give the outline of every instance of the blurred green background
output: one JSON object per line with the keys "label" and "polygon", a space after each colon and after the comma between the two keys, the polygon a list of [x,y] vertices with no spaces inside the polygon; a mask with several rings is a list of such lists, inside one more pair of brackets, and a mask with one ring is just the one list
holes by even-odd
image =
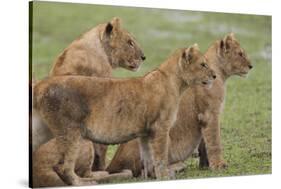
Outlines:
{"label": "blurred green background", "polygon": [[[56,56],[75,39],[81,34],[100,23],[110,21],[112,17],[117,16],[122,19],[124,28],[133,33],[145,52],[147,59],[138,72],[130,72],[123,69],[114,70],[114,76],[121,77],[141,76],[161,64],[171,52],[180,47],[185,47],[197,42],[203,53],[213,41],[224,37],[228,32],[234,32],[237,38],[248,53],[254,67],[247,78],[231,77],[227,83],[227,93],[223,115],[221,119],[222,137],[225,158],[229,165],[228,169],[220,171],[198,170],[198,158],[191,158],[186,161],[188,167],[184,172],[177,174],[177,179],[190,178],[200,178],[204,177],[259,174],[266,174],[271,173],[271,95],[272,91],[271,84],[272,67],[271,62],[271,17],[267,16],[216,13],[188,11],[136,8],[109,6],[103,6],[84,4],[63,3],[35,2],[33,6],[33,11],[32,72],[36,79],[40,79],[46,77]],[[116,146],[111,146],[108,154],[109,160],[113,156]],[[143,181],[140,179],[131,179],[117,182]]]}

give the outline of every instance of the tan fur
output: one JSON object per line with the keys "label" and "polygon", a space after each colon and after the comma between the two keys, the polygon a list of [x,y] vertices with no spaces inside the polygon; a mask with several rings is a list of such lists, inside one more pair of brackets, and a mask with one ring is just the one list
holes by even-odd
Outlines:
{"label": "tan fur", "polygon": [[123,143],[135,138],[140,137],[145,174],[153,168],[158,179],[167,178],[169,177],[167,166],[168,160],[168,136],[169,130],[175,120],[179,101],[181,95],[190,85],[211,83],[215,74],[208,66],[205,58],[201,54],[197,46],[194,46],[186,49],[179,49],[169,57],[167,61],[161,65],[158,69],[141,78],[121,79],[100,78],[80,76],[67,76],[53,77],[40,82],[34,87],[34,105],[46,122],[57,140],[58,150],[62,156],[62,163],[57,165],[55,170],[65,183],[75,185],[88,184],[88,182],[81,178],[74,172],[75,164],[79,151],[79,143],[82,137],[86,138],[98,143],[111,144]]}
{"label": "tan fur", "polygon": [[143,53],[135,39],[131,34],[121,27],[120,18],[113,18],[113,20],[109,23],[99,25],[90,30],[74,41],[63,51],[55,61],[49,75],[51,76],[66,75],[81,75],[103,77],[111,76],[112,68],[121,67],[134,71],[138,69],[145,57]]}
{"label": "tan fur", "polygon": [[[171,167],[176,163],[182,162],[188,158],[199,144],[202,138],[205,140],[206,144],[207,152],[204,151],[205,146],[203,142],[199,151],[201,158],[200,165],[208,165],[210,162],[210,167],[213,169],[225,168],[226,164],[223,158],[222,148],[220,140],[219,116],[223,108],[225,92],[225,85],[226,79],[233,75],[245,75],[252,67],[244,51],[240,46],[238,42],[234,37],[233,34],[229,34],[223,40],[217,41],[208,49],[205,55],[209,62],[211,67],[217,74],[217,78],[210,89],[202,86],[194,86],[185,92],[180,102],[176,123],[169,133],[170,138],[169,151],[169,163]],[[106,170],[110,172],[116,172],[125,168],[133,171],[134,176],[140,176],[142,167],[140,154],[138,148],[138,142],[136,139],[125,144],[120,145],[112,161]],[[208,160],[206,156],[208,153]]]}
{"label": "tan fur", "polygon": [[[66,186],[66,185],[57,174],[54,170],[56,165],[60,162],[61,156],[58,151],[58,147],[55,138],[54,138],[39,147],[35,152],[32,167],[34,173],[32,179],[33,183],[33,187],[45,187],[62,186]],[[87,140],[81,140],[79,148],[79,155],[76,161],[75,168],[75,172],[81,177],[87,178],[88,177],[95,178],[96,181],[102,181],[114,179],[119,178],[128,178],[132,177],[131,171],[127,170],[123,170],[122,173],[113,174],[109,174],[105,171],[98,171],[92,172],[92,166],[94,158],[94,153],[95,153],[92,142]],[[96,184],[96,182],[92,180],[91,184]]]}
{"label": "tan fur", "polygon": [[[121,27],[120,18],[113,18],[110,22],[96,26],[71,43],[55,60],[51,71],[49,75],[51,76],[68,75],[82,75],[104,77],[110,77],[113,68],[122,67],[129,70],[134,71],[138,69],[145,58],[143,53],[134,36]],[[50,131],[36,111],[32,108],[32,153],[42,144],[54,137]],[[95,159],[93,167],[93,170],[105,170],[105,158],[107,146],[99,144],[94,144],[95,154]]]}

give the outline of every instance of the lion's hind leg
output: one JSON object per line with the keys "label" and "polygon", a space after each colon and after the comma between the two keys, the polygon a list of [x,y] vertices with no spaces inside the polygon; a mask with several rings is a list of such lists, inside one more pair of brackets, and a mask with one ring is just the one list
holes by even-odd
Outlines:
{"label": "lion's hind leg", "polygon": [[33,186],[31,187],[49,187],[66,186],[66,185],[55,172],[51,169],[52,170],[44,170],[44,174],[42,170],[41,173],[42,174],[36,175],[38,177],[34,177],[33,180]]}
{"label": "lion's hind leg", "polygon": [[[118,179],[118,180],[121,179],[125,179],[132,178],[133,176],[133,174],[131,170],[125,169],[123,170],[122,171],[118,173],[108,174],[108,171],[107,174],[108,175],[99,175],[100,177],[101,178],[97,178],[97,182],[106,182]],[[107,171],[96,171],[99,172],[105,172]],[[95,173],[97,172],[92,172]],[[100,174],[102,174],[100,173],[98,173]],[[103,174],[105,173],[102,173]]]}
{"label": "lion's hind leg", "polygon": [[54,166],[54,170],[58,175],[66,184],[71,185],[87,185],[96,184],[95,180],[92,178],[82,178],[78,176],[75,172],[75,164],[78,157],[80,144],[81,140],[81,136],[80,127],[76,127],[72,126],[74,127],[69,127],[64,129],[61,134],[56,136],[56,139],[58,150],[62,157],[57,165]]}
{"label": "lion's hind leg", "polygon": [[131,170],[125,169],[118,173],[109,174],[107,171],[99,171],[87,172],[82,176],[88,178],[93,178],[95,181],[100,182],[104,182],[111,181],[117,179],[125,179],[132,178],[133,176],[133,174]]}
{"label": "lion's hind leg", "polygon": [[95,153],[94,161],[93,165],[92,170],[95,171],[105,170],[106,166],[106,159],[107,145],[100,144],[94,143],[94,147]]}

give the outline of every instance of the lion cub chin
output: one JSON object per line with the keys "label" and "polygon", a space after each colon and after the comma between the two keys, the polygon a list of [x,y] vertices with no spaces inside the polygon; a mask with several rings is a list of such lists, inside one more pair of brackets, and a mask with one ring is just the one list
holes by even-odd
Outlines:
{"label": "lion cub chin", "polygon": [[204,85],[214,80],[216,76],[214,72],[209,66],[206,59],[199,50],[198,45],[194,45],[188,48],[183,48],[176,51],[157,69],[140,78],[122,79],[102,78],[79,76],[68,76],[52,77],[38,83],[34,88],[34,97],[33,102],[35,107],[44,119],[55,136],[61,158],[55,170],[62,180],[67,184],[74,185],[87,184],[89,181],[77,176],[74,170],[75,165],[79,152],[79,145],[82,137],[97,143],[108,144],[119,144],[140,137],[140,144],[145,176],[154,169],[155,173],[157,179],[165,179],[169,178],[168,163],[168,133],[175,121],[180,98],[183,93],[189,86],[198,85]]}

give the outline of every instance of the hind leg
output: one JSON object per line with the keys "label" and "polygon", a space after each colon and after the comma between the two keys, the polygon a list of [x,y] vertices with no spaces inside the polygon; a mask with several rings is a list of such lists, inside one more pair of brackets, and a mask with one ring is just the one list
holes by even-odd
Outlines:
{"label": "hind leg", "polygon": [[117,173],[109,174],[105,176],[104,176],[97,180],[98,182],[103,181],[103,182],[106,181],[111,181],[117,179],[125,179],[132,178],[133,176],[133,174],[131,170],[123,169],[125,170],[120,171],[122,172]]}
{"label": "hind leg", "polygon": [[35,175],[38,177],[33,178],[33,183],[32,187],[36,187],[34,188],[41,187],[51,187],[66,186],[66,184],[60,179],[61,178],[57,175],[58,174],[51,169],[49,170],[44,170],[44,173],[42,173],[38,175]]}
{"label": "hind leg", "polygon": [[61,134],[56,136],[57,140],[56,140],[58,148],[59,154],[60,152],[62,156],[62,158],[59,163],[55,166],[54,165],[54,169],[58,175],[66,184],[71,185],[83,185],[96,184],[96,182],[91,178],[82,178],[78,176],[75,172],[75,163],[77,159],[79,153],[79,149],[81,137],[80,127],[74,127],[70,126],[63,129],[62,133]]}
{"label": "hind leg", "polygon": [[101,170],[105,170],[106,166],[106,159],[107,145],[100,144],[94,143],[94,147],[95,153],[94,162],[92,170],[95,171]]}
{"label": "hind leg", "polygon": [[122,170],[122,172],[111,174],[110,174],[106,171],[92,171],[92,166],[93,164],[96,151],[92,142],[86,140],[82,140],[81,142],[79,155],[78,159],[76,163],[76,173],[82,177],[93,178],[98,182],[101,181],[107,181],[115,179],[119,179],[130,178],[132,177],[132,171],[128,170]]}
{"label": "hind leg", "polygon": [[93,143],[90,141],[88,141],[84,139],[82,140],[81,141],[79,155],[79,156],[76,162],[76,168],[75,172],[80,176],[85,178],[92,178],[97,181],[100,179],[109,175],[107,171],[97,171],[93,172],[92,169],[93,164],[95,156],[95,151],[96,153]]}

